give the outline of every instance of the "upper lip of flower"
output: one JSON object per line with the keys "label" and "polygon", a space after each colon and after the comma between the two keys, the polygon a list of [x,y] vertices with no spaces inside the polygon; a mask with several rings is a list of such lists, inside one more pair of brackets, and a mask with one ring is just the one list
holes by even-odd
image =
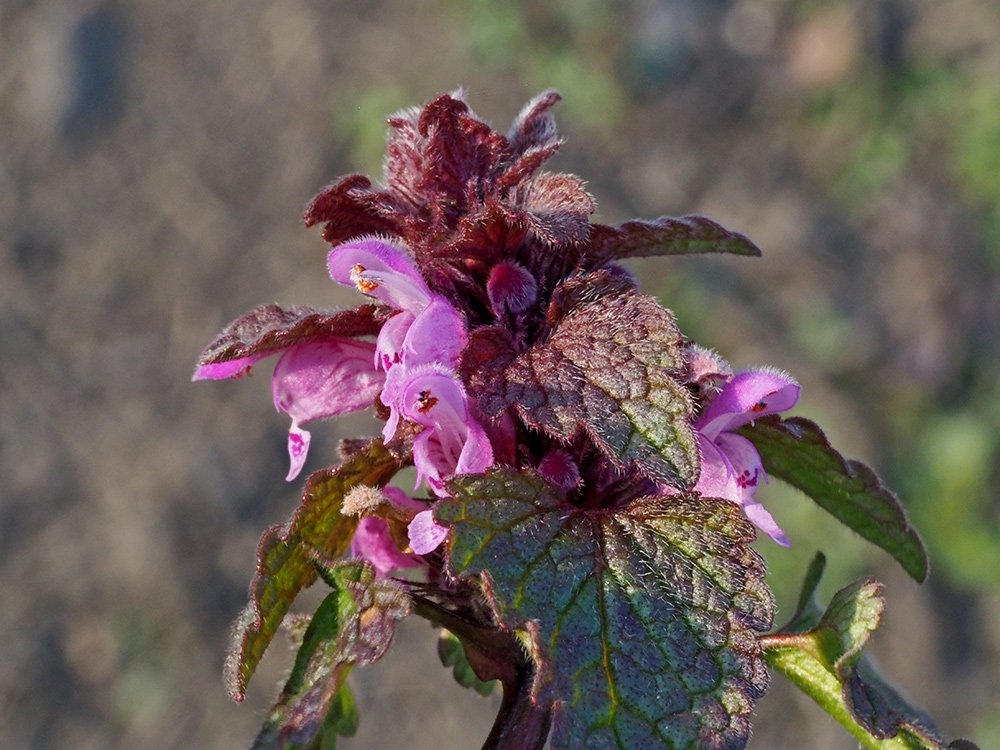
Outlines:
{"label": "upper lip of flower", "polygon": [[769,513],[754,497],[760,478],[767,479],[757,450],[749,440],[733,431],[763,416],[792,408],[798,399],[800,389],[796,381],[786,373],[773,369],[761,368],[736,374],[729,379],[705,407],[701,415],[694,423],[702,455],[702,470],[695,491],[707,496],[720,496],[739,504],[752,522],[781,545],[789,545],[788,538]]}
{"label": "upper lip of flower", "polygon": [[395,307],[416,315],[429,305],[433,296],[414,261],[405,250],[387,238],[367,236],[351,240],[335,247],[328,253],[328,267],[331,277],[339,283],[355,287],[363,293]]}
{"label": "upper lip of flower", "polygon": [[694,427],[711,439],[715,439],[721,432],[734,430],[769,414],[785,411],[793,407],[798,400],[800,388],[797,382],[788,374],[773,368],[760,368],[739,373],[731,378],[705,407],[703,412],[695,422]]}

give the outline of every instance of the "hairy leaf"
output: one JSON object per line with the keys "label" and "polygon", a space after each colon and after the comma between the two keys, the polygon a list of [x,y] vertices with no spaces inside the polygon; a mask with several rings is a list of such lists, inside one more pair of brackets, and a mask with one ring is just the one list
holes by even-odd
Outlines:
{"label": "hairy leaf", "polygon": [[544,146],[531,147],[526,151],[497,178],[497,186],[502,192],[527,180],[538,171],[542,165],[558,151],[562,144],[562,140],[556,140],[548,145]]}
{"label": "hairy leaf", "polygon": [[530,635],[537,668],[533,692],[539,703],[556,703],[552,748],[741,748],[747,743],[752,703],[764,693],[768,680],[755,633],[770,627],[774,601],[764,582],[764,562],[749,546],[755,534],[733,503],[683,494],[641,499],[614,511],[586,511],[560,503],[550,486],[536,475],[496,469],[488,474],[456,478],[449,484],[455,499],[442,499],[435,511],[438,521],[451,526],[447,556],[453,573],[481,574],[485,592],[501,627],[523,629]]}
{"label": "hairy leaf", "polygon": [[353,337],[377,334],[388,315],[389,310],[372,305],[364,305],[352,310],[322,311],[305,306],[284,308],[276,304],[268,304],[257,308],[231,322],[206,348],[199,359],[195,377],[199,379],[199,373],[210,371],[212,366],[244,359],[248,368],[256,361],[298,343],[335,336]]}
{"label": "hairy leaf", "polygon": [[383,191],[374,190],[369,179],[362,175],[348,175],[327,186],[314,197],[305,209],[302,219],[308,228],[320,222],[324,224],[323,237],[330,244],[338,244],[348,239],[367,234],[399,234],[400,226],[391,204],[390,196]]}
{"label": "hairy leaf", "polygon": [[421,110],[415,106],[397,112],[388,119],[389,130],[383,171],[386,186],[412,211],[418,211],[424,203],[418,187],[424,170],[423,138],[419,132],[418,123]]}
{"label": "hairy leaf", "polygon": [[821,429],[812,421],[796,417],[785,420],[772,415],[740,430],[741,434],[750,439],[759,451],[766,471],[809,495],[818,505],[865,538],[890,553],[915,580],[924,581],[930,568],[927,552],[917,531],[909,522],[899,500],[869,467],[860,462],[846,459],[832,447]]}
{"label": "hairy leaf", "polygon": [[808,570],[797,610],[789,624],[776,633],[761,638],[768,664],[782,673],[811,697],[867,748],[902,750],[943,750],[947,747],[976,747],[964,740],[946,746],[925,714],[909,705],[878,673],[862,652],[870,637],[879,624],[884,607],[880,584],[868,578],[862,578],[837,592],[824,613],[817,605],[814,596],[826,559],[818,554]]}
{"label": "hairy leaf", "polygon": [[744,235],[730,230],[707,218],[699,216],[685,216],[680,218],[662,217],[651,221],[639,220],[627,221],[618,228],[595,224],[586,256],[588,266],[592,267],[602,265],[610,261],[634,257],[661,256],[706,253],[725,253],[748,256],[761,256],[761,250]]}
{"label": "hairy leaf", "polygon": [[582,180],[570,174],[542,173],[524,182],[514,193],[514,199],[517,206],[524,209],[526,224],[536,238],[549,245],[578,242],[586,239],[590,228],[589,217],[596,207],[593,197],[585,190]]}
{"label": "hairy leaf", "polygon": [[343,681],[352,666],[364,666],[380,658],[391,644],[396,622],[410,613],[410,602],[401,585],[390,579],[377,579],[371,564],[351,560],[320,571],[334,590],[324,600],[316,611],[304,636],[291,673],[253,746],[254,750],[275,750],[297,747],[324,749],[335,747],[336,735],[352,735],[358,722],[352,696]]}
{"label": "hairy leaf", "polygon": [[537,95],[522,108],[508,132],[507,137],[515,153],[523,154],[534,148],[545,148],[559,143],[554,118],[549,111],[562,98],[555,90],[546,90]]}
{"label": "hairy leaf", "polygon": [[[700,454],[689,422],[693,405],[688,393],[673,376],[682,366],[681,337],[671,314],[650,298],[625,289],[604,270],[565,283],[554,296],[554,328],[548,339],[528,349],[507,365],[502,376],[482,385],[480,407],[491,416],[507,406],[513,406],[527,426],[544,431],[557,438],[569,441],[581,428],[587,431],[601,450],[620,466],[633,464],[653,479],[688,488],[697,481]],[[477,356],[482,365],[491,346],[499,359],[503,357],[503,340],[494,337],[477,341]]]}
{"label": "hairy leaf", "polygon": [[424,174],[416,189],[430,199],[430,208],[435,214],[435,223],[453,225],[455,219],[470,208],[470,200],[483,194],[489,178],[493,178],[500,163],[511,156],[508,140],[472,114],[466,103],[449,95],[443,95],[426,105],[418,118],[419,133],[426,139],[423,159]]}
{"label": "hairy leaf", "polygon": [[346,551],[357,523],[357,517],[341,515],[340,509],[343,498],[351,488],[359,484],[381,487],[399,470],[399,461],[376,439],[365,449],[354,454],[341,466],[315,472],[307,482],[301,504],[287,524],[273,527],[264,533],[259,543],[257,573],[250,584],[250,599],[234,625],[224,671],[227,690],[234,700],[241,701],[250,678],[298,592],[315,581],[316,573],[312,560],[317,553],[330,558],[340,556]]}

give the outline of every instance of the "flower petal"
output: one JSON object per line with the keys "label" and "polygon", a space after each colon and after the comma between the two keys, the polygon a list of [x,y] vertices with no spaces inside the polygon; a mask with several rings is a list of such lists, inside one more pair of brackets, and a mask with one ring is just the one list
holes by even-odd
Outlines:
{"label": "flower petal", "polygon": [[387,371],[380,399],[383,404],[389,408],[390,412],[382,431],[383,441],[387,444],[393,437],[397,429],[401,415],[399,400],[401,389],[405,382],[407,373],[402,365],[396,364]]}
{"label": "flower petal", "polygon": [[378,576],[385,576],[396,569],[417,567],[422,564],[411,555],[401,552],[394,542],[387,523],[382,517],[372,516],[360,520],[350,545],[351,556],[363,558],[372,564]]}
{"label": "flower petal", "polygon": [[297,345],[287,350],[276,365],[272,381],[272,395],[276,409],[290,415],[296,424],[304,424],[310,421],[359,410],[370,406],[382,386],[385,376],[374,368],[372,363],[375,347],[371,343],[342,338],[331,338]]}
{"label": "flower petal", "polygon": [[376,340],[376,366],[385,371],[402,360],[403,347],[406,336],[415,319],[414,315],[405,310],[389,318],[383,325]]}
{"label": "flower petal", "polygon": [[492,446],[486,433],[474,419],[470,417],[466,439],[457,463],[451,474],[474,474],[483,472],[493,464],[493,455]]}
{"label": "flower petal", "polygon": [[701,456],[701,471],[698,481],[693,490],[701,495],[709,497],[720,497],[741,505],[742,500],[735,481],[735,473],[729,460],[718,446],[701,433],[697,433],[697,437]]}
{"label": "flower petal", "polygon": [[447,473],[449,465],[454,465],[455,458],[446,454],[440,441],[435,438],[434,429],[427,428],[414,439],[413,448],[414,466],[417,474],[414,486],[415,491],[425,480],[436,494],[441,495],[446,494],[443,487],[442,472]]}
{"label": "flower petal", "polygon": [[404,517],[411,517],[417,513],[427,508],[427,503],[412,497],[398,487],[392,486],[385,486],[382,491],[389,501],[394,510]]}
{"label": "flower petal", "polygon": [[716,439],[715,444],[724,455],[732,471],[732,481],[735,485],[735,492],[738,497],[737,502],[744,504],[752,498],[761,480],[767,482],[767,476],[764,470],[760,456],[752,442],[742,436],[731,433],[724,433]]}
{"label": "flower petal", "polygon": [[448,427],[452,431],[459,431],[469,420],[467,397],[464,387],[455,374],[445,366],[425,365],[407,372],[407,377],[400,389],[400,400],[403,416],[425,427]]}
{"label": "flower petal", "polygon": [[777,544],[787,547],[792,545],[784,531],[779,527],[771,515],[760,503],[755,502],[751,502],[743,505],[743,510],[748,519],[758,528],[773,539]]}
{"label": "flower petal", "polygon": [[250,368],[258,361],[264,358],[280,353],[282,349],[272,351],[261,352],[245,357],[222,362],[208,363],[197,367],[192,378],[193,381],[208,379],[223,379],[242,376],[249,373]]}
{"label": "flower petal", "polygon": [[438,548],[447,536],[449,529],[440,525],[434,520],[432,510],[428,509],[416,514],[408,527],[408,535],[411,548],[415,554],[422,555],[427,554]]}
{"label": "flower petal", "polygon": [[784,411],[793,407],[798,400],[800,388],[796,381],[786,373],[772,369],[759,369],[739,373],[726,383],[718,394],[706,407],[694,426],[710,439],[715,439],[723,430],[733,430],[768,414]]}
{"label": "flower petal", "polygon": [[714,443],[699,432],[698,439],[702,454],[702,472],[694,490],[704,496],[719,497],[740,505],[748,519],[756,526],[782,546],[789,546],[790,542],[784,532],[777,524],[771,515],[753,496],[759,479],[766,479],[759,455],[752,443],[741,436],[725,433]]}
{"label": "flower petal", "polygon": [[442,297],[435,295],[425,309],[418,314],[407,332],[403,346],[403,362],[408,368],[431,363],[438,363],[450,367],[457,365],[458,359],[468,340],[465,323],[455,308]]}
{"label": "flower petal", "polygon": [[364,293],[388,304],[416,314],[430,303],[431,293],[412,257],[401,247],[385,240],[373,237],[364,237],[344,243],[332,249],[328,255],[328,267],[331,277],[339,283],[355,287]]}
{"label": "flower petal", "polygon": [[352,339],[330,338],[296,345],[286,350],[276,365],[272,381],[272,395],[276,409],[286,413],[293,419],[288,439],[290,466],[287,481],[295,480],[305,463],[310,441],[309,433],[300,429],[301,425],[311,421],[362,409],[371,405],[384,380],[384,375],[372,366],[373,344]]}
{"label": "flower petal", "polygon": [[302,430],[294,421],[288,433],[288,450],[290,461],[290,466],[288,474],[286,476],[286,481],[292,481],[298,476],[302,469],[306,460],[311,440],[311,435],[308,431]]}
{"label": "flower petal", "polygon": [[456,473],[480,473],[493,463],[492,446],[486,433],[471,415],[465,389],[454,373],[440,366],[426,365],[410,373],[400,390],[399,407],[402,415],[426,428],[414,441],[413,454],[419,482],[426,478],[436,494],[444,494],[443,479]]}

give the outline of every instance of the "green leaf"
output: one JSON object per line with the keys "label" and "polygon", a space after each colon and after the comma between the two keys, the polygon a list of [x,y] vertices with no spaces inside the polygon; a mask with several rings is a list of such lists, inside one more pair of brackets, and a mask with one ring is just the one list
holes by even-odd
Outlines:
{"label": "green leaf", "polygon": [[617,228],[603,225],[594,225],[586,258],[589,267],[603,265],[610,261],[636,257],[679,255],[703,253],[726,253],[747,256],[761,256],[761,250],[744,235],[730,230],[707,218],[699,216],[685,216],[680,218],[662,217],[651,221],[635,220],[626,222]]}
{"label": "green leaf", "polygon": [[344,682],[350,667],[368,665],[381,657],[391,644],[396,622],[411,613],[409,598],[399,583],[389,579],[378,579],[371,564],[350,560],[322,570],[321,574],[334,590],[324,600],[316,611],[304,636],[291,673],[253,746],[253,750],[282,750],[286,748],[304,748],[323,750],[335,748],[337,735],[351,736],[357,727],[357,715],[353,697]]}
{"label": "green leaf", "polygon": [[360,484],[381,487],[399,470],[399,461],[376,439],[340,466],[319,471],[309,477],[300,506],[286,525],[273,527],[264,533],[258,547],[257,573],[251,582],[249,601],[234,625],[224,670],[227,689],[233,700],[242,701],[250,678],[298,592],[313,582],[317,574],[312,560],[316,554],[335,559],[346,551],[359,519],[340,514],[341,502],[349,490]]}
{"label": "green leaf", "polygon": [[461,686],[472,689],[484,697],[490,695],[497,684],[497,680],[484,681],[479,679],[469,662],[463,643],[458,637],[446,629],[442,629],[440,633],[437,648],[439,657],[443,666],[451,668],[455,679]]}
{"label": "green leaf", "polygon": [[615,510],[587,511],[562,504],[547,483],[536,475],[496,469],[488,474],[460,477],[449,483],[455,498],[439,501],[434,515],[450,528],[447,559],[453,573],[481,574],[484,592],[501,627],[524,630],[537,665],[532,695],[542,704],[558,703],[550,746],[556,750],[580,747],[666,749],[745,746],[754,701],[764,693],[768,680],[755,633],[770,627],[774,601],[764,581],[764,562],[749,545],[756,535],[733,503],[683,494],[641,499]]}
{"label": "green leaf", "polygon": [[[862,652],[879,623],[884,607],[880,584],[868,578],[862,578],[837,592],[822,615],[813,597],[825,564],[825,558],[818,554],[809,568],[797,610],[789,624],[775,634],[762,637],[767,663],[799,687],[851,733],[866,748],[881,750],[946,750],[928,717],[908,704],[878,673]],[[963,747],[974,750],[975,746],[967,741],[957,741],[946,747]]]}
{"label": "green leaf", "polygon": [[890,553],[915,580],[924,581],[930,568],[927,552],[917,531],[909,522],[900,501],[881,481],[872,469],[860,462],[846,459],[832,447],[821,429],[812,421],[797,417],[784,420],[772,414],[738,431],[753,442],[760,454],[766,472],[792,485],[813,499],[818,505],[865,538]]}
{"label": "green leaf", "polygon": [[463,364],[463,373],[480,364],[484,370],[470,380],[470,388],[490,417],[511,406],[528,426],[568,442],[583,428],[601,451],[619,466],[634,465],[655,480],[688,488],[696,482],[699,470],[699,453],[690,423],[693,406],[688,392],[674,377],[683,365],[680,334],[670,313],[650,298],[639,294],[604,270],[566,281],[555,291],[549,313],[552,335],[511,360],[499,333],[477,337]]}

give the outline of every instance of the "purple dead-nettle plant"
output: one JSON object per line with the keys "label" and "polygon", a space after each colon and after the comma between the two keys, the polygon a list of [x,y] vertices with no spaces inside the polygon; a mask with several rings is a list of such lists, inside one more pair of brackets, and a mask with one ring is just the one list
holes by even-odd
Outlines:
{"label": "purple dead-nettle plant", "polygon": [[[322,225],[331,280],[357,291],[360,306],[336,312],[266,304],[231,323],[203,353],[194,379],[238,378],[269,355],[279,355],[272,381],[274,405],[290,417],[288,480],[326,456],[309,455],[309,423],[367,408],[386,423],[379,438],[344,440],[337,464],[311,473],[291,520],[264,533],[249,602],[235,626],[226,672],[227,688],[237,701],[299,591],[320,577],[333,589],[309,620],[287,618],[298,652],[289,678],[253,747],[330,747],[358,721],[345,675],[385,653],[398,620],[414,612],[442,628],[441,655],[461,682],[487,693],[499,681],[504,698],[485,748],[744,748],[754,708],[775,669],[800,685],[867,747],[944,748],[931,723],[880,680],[861,652],[883,609],[879,583],[865,578],[839,591],[824,613],[813,599],[824,561],[818,555],[806,577],[800,604],[789,625],[773,629],[774,604],[755,543],[789,545],[796,533],[780,524],[781,508],[765,508],[767,478],[786,481],[895,559],[918,581],[927,575],[926,551],[895,497],[865,465],[842,458],[813,422],[783,415],[800,400],[795,378],[769,366],[735,372],[719,354],[682,336],[670,312],[641,291],[623,259],[708,252],[755,256],[760,252],[748,238],[698,216],[627,222],[618,228],[589,222],[595,204],[580,178],[541,169],[561,145],[550,111],[559,96],[547,91],[528,103],[504,135],[475,116],[458,94],[392,116],[382,186],[354,174],[325,187],[305,210],[306,225]],[[390,484],[401,469],[413,465],[417,486]]]}

